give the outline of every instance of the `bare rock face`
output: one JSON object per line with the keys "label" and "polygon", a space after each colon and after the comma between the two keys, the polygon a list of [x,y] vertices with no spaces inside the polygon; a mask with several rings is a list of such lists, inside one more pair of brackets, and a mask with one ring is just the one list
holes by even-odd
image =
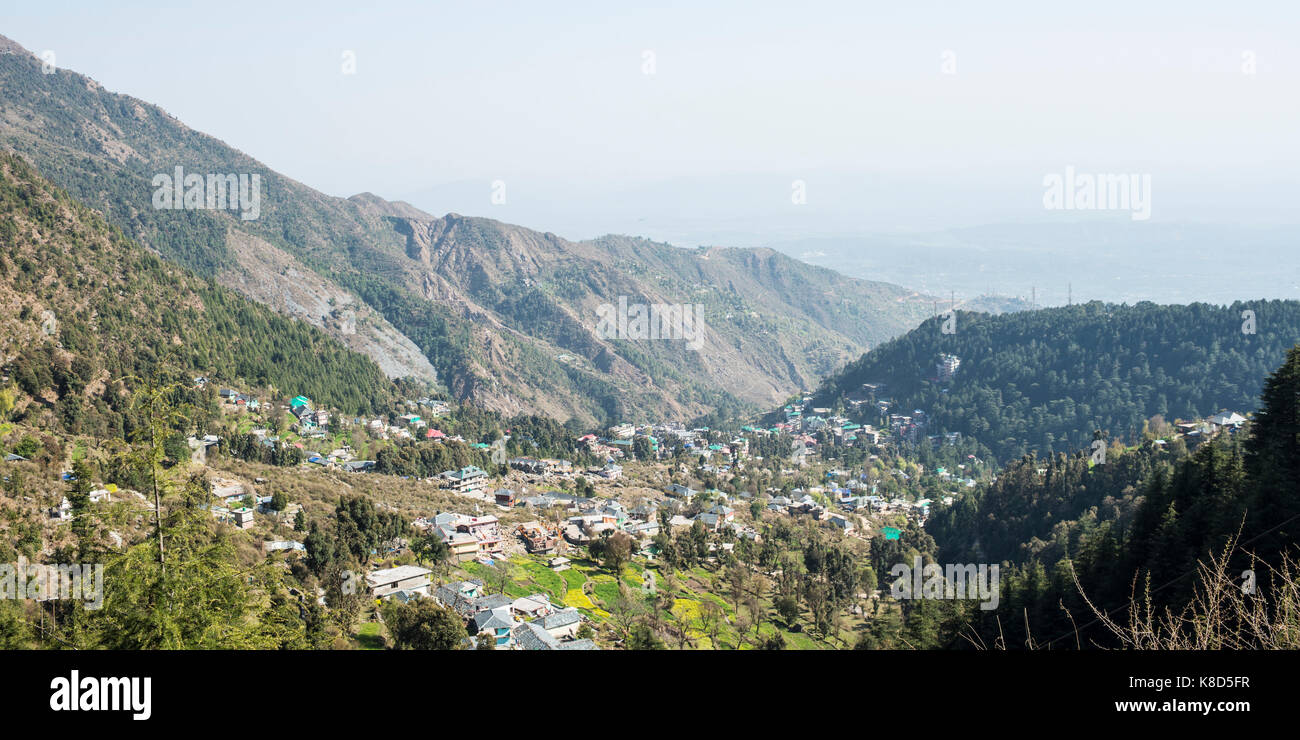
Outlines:
{"label": "bare rock face", "polygon": [[397,232],[406,238],[406,253],[408,257],[424,264],[429,264],[431,243],[430,236],[430,231],[425,224],[409,218],[394,218],[393,223]]}
{"label": "bare rock face", "polygon": [[433,383],[437,381],[437,371],[414,343],[373,310],[350,294],[301,264],[292,256],[257,237],[232,228],[228,235],[228,245],[240,267],[218,274],[217,281],[283,314],[298,318],[325,331],[349,347],[372,358],[389,378],[414,377]]}

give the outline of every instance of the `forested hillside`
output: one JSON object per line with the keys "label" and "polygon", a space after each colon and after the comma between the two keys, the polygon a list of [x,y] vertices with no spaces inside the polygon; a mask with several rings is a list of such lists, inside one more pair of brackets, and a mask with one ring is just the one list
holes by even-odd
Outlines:
{"label": "forested hillside", "polygon": [[[1061,648],[1132,645],[1098,620],[1090,602],[1120,626],[1143,625],[1164,628],[1142,638],[1167,646],[1238,647],[1296,647],[1295,636],[1285,628],[1295,615],[1285,611],[1296,604],[1295,573],[1286,571],[1284,556],[1294,565],[1300,510],[1300,356],[1298,345],[1265,383],[1261,408],[1247,434],[1220,434],[1189,454],[1181,442],[1164,449],[1150,442],[1109,456],[1106,464],[1089,467],[1085,452],[1039,460],[1030,456],[1010,466],[989,489],[937,509],[926,530],[935,540],[939,562],[1003,562],[1001,624],[991,612],[942,607],[921,618],[941,621],[934,634],[937,643],[964,647],[978,643]],[[1198,618],[1162,624],[1167,610],[1176,615],[1191,604]],[[1235,601],[1248,585],[1259,598],[1238,614]],[[1155,620],[1145,622],[1148,605]],[[1221,612],[1206,609],[1212,602]]]}
{"label": "forested hillside", "polygon": [[[927,433],[958,432],[979,440],[1005,462],[1033,451],[1043,455],[1086,447],[1098,429],[1115,438],[1135,439],[1149,419],[1158,415],[1169,421],[1202,418],[1224,409],[1245,413],[1254,410],[1265,376],[1279,365],[1300,333],[1300,301],[1251,301],[1224,307],[1201,304],[1166,306],[1144,303],[1131,306],[1096,303],[999,315],[957,312],[952,333],[944,333],[944,317],[929,320],[908,334],[884,344],[854,362],[818,389],[821,405],[841,399],[868,383],[882,383],[898,414],[921,408],[928,417]],[[951,379],[937,380],[936,364],[943,354],[957,355],[961,365]],[[1242,314],[1253,311],[1253,326]]]}
{"label": "forested hillside", "polygon": [[140,378],[152,377],[164,365],[182,372],[210,376],[215,380],[308,395],[326,405],[358,414],[387,406],[394,397],[394,386],[369,358],[346,349],[315,328],[280,315],[147,252],[93,212],[42,179],[32,167],[14,155],[0,154],[0,301],[0,361],[15,387],[8,389],[6,413],[16,411],[16,419],[35,424],[44,419],[70,432],[120,438],[122,392]]}

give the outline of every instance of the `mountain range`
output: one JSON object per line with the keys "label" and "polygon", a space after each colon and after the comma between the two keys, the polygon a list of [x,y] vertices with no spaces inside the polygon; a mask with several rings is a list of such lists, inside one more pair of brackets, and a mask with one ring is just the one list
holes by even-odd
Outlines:
{"label": "mountain range", "polygon": [[[448,213],[441,217],[367,193],[344,198],[328,196],[275,171],[213,137],[191,129],[155,105],[104,89],[92,79],[64,69],[49,70],[21,46],[0,36],[0,145],[30,161],[41,173],[145,247],[285,315],[300,319],[373,359],[389,378],[410,378],[503,413],[538,413],[585,422],[658,417],[689,419],[707,412],[770,406],[823,377],[876,344],[903,333],[934,313],[938,300],[891,284],[845,277],[765,248],[681,248],[623,235],[577,242],[488,219]],[[598,312],[620,303],[698,307],[705,331],[698,351],[681,340],[645,341],[598,332]],[[187,200],[193,177],[210,198],[223,177],[257,183],[255,208],[222,208],[223,201]]]}

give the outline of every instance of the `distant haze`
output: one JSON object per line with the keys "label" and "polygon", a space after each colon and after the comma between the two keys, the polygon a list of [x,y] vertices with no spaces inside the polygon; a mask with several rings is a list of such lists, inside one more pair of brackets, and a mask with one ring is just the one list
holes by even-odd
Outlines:
{"label": "distant haze", "polygon": [[[291,177],[336,196],[368,191],[431,211],[487,216],[580,240],[611,232],[640,235],[677,244],[767,245],[856,276],[888,280],[937,294],[971,295],[986,290],[1063,304],[1070,284],[1077,299],[1162,300],[1300,297],[1295,257],[1300,187],[1300,6],[1290,3],[1091,2],[1063,8],[1043,3],[733,3],[511,3],[227,3],[158,10],[141,3],[41,3],[6,7],[0,32],[116,90],[157,103],[192,127],[213,134]],[[1083,173],[1150,174],[1151,218],[1136,222],[1124,213],[1044,210],[1043,178],[1071,166]]]}

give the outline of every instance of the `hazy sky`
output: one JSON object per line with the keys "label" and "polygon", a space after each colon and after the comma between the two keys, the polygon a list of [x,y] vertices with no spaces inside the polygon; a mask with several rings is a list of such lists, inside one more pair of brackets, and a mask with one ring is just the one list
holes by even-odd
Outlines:
{"label": "hazy sky", "polygon": [[[579,238],[614,231],[697,241],[903,230],[1061,217],[1042,208],[1043,176],[1073,165],[1078,171],[1152,174],[1152,220],[1207,219],[1233,223],[1294,223],[1300,187],[1300,4],[1292,2],[880,3],[856,2],[711,3],[529,2],[454,3],[209,2],[162,10],[146,3],[8,3],[0,15],[0,32],[115,90],[156,103],[194,128],[213,134],[285,174],[335,196],[370,191],[439,213],[448,211],[491,216]],[[794,180],[806,182],[807,203],[791,203]],[[495,180],[506,183],[504,205],[490,202]],[[355,53],[355,74],[342,73],[344,50]]]}

